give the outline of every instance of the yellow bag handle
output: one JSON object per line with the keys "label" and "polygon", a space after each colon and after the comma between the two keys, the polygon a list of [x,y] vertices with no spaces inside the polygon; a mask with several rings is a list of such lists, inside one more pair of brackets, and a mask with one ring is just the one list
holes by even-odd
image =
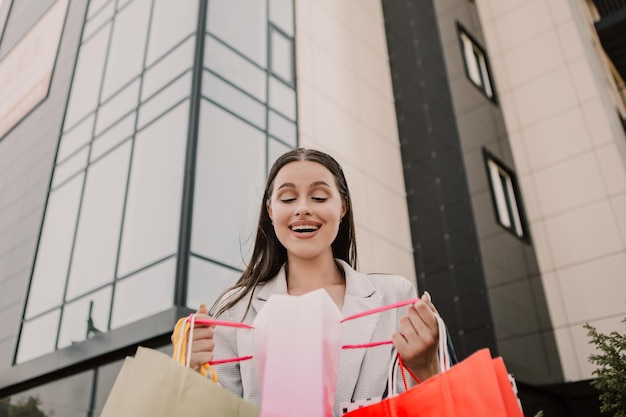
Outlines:
{"label": "yellow bag handle", "polygon": [[[174,351],[172,357],[177,362],[186,367],[190,367],[191,346],[193,342],[193,330],[195,322],[195,314],[191,314],[190,316],[179,319],[175,325],[172,339],[174,347]],[[207,377],[207,372],[210,372],[212,381],[216,383],[218,382],[217,374],[208,362],[201,366],[200,372],[203,376]]]}

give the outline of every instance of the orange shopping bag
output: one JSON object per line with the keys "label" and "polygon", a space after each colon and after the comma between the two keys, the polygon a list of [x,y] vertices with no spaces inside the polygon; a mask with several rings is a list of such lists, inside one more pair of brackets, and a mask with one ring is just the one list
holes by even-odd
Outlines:
{"label": "orange shopping bag", "polygon": [[524,417],[502,359],[498,358],[492,359],[489,349],[481,349],[448,370],[395,397],[388,398],[378,403],[352,411],[343,416],[348,417],[473,417],[478,416],[501,417]]}

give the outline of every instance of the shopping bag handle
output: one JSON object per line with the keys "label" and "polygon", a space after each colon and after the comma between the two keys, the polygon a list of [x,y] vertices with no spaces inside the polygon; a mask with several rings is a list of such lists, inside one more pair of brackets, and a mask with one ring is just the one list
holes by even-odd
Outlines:
{"label": "shopping bag handle", "polygon": [[[358,313],[348,316],[341,320],[341,323],[355,319],[378,313],[388,310],[397,308],[408,305],[412,305],[417,302],[422,300],[419,298],[415,298],[413,299],[405,300]],[[378,341],[360,344],[343,345],[341,349],[351,349],[368,348],[388,344],[392,344],[392,340],[385,340],[381,341]]]}

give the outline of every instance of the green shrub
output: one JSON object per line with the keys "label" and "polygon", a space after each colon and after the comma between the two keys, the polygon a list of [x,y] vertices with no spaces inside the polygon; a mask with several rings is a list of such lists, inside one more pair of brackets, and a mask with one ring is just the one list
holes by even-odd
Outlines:
{"label": "green shrub", "polygon": [[[591,363],[597,365],[597,369],[591,373],[597,377],[590,383],[596,388],[601,391],[600,398],[601,404],[600,411],[604,413],[612,413],[614,417],[626,417],[626,334],[621,334],[616,331],[612,331],[607,335],[600,333],[592,326],[587,323],[583,327],[588,331],[588,335],[591,339],[591,343],[598,349],[599,353],[590,355],[589,360]],[[626,318],[621,322],[626,324]]]}

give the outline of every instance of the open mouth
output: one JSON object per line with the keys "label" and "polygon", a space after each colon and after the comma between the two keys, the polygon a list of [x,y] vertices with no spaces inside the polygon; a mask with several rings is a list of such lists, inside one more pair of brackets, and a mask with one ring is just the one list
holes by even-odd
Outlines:
{"label": "open mouth", "polygon": [[312,233],[318,230],[320,226],[316,225],[296,225],[290,227],[291,230],[298,233]]}

